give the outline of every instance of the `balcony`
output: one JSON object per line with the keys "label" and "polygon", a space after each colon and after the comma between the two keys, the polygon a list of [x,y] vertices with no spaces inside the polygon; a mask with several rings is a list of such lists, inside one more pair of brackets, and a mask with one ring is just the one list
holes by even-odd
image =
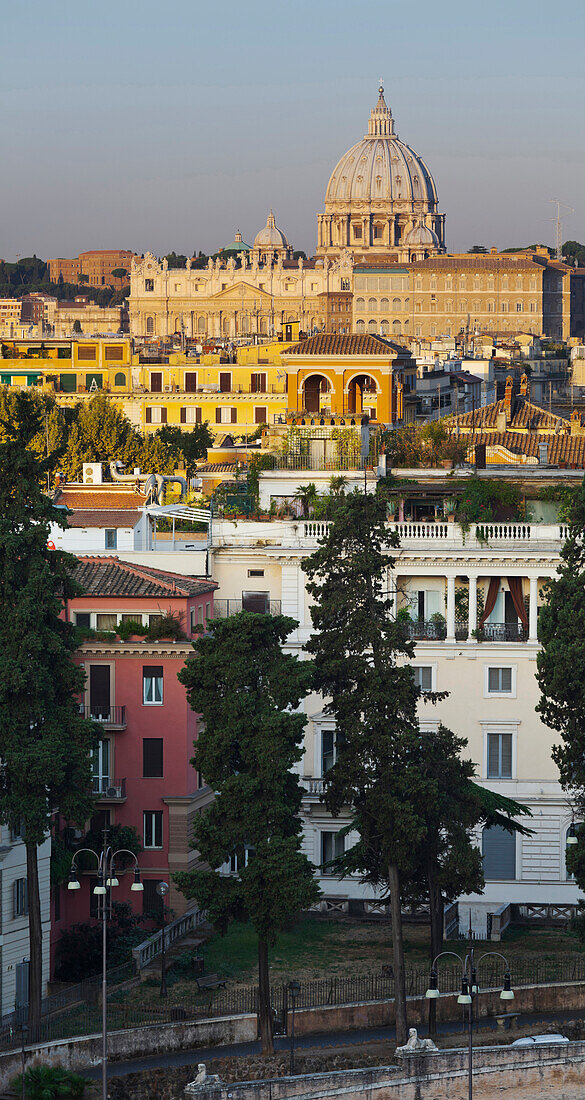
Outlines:
{"label": "balcony", "polygon": [[119,779],[103,776],[94,776],[92,792],[96,799],[102,802],[120,803],[126,801],[126,778]]}
{"label": "balcony", "polygon": [[527,640],[528,636],[528,632],[526,628],[520,624],[516,623],[486,623],[482,627],[477,629],[477,640],[487,642],[493,641],[500,642],[523,642]]}
{"label": "balcony", "polygon": [[305,777],[300,777],[300,786],[310,795],[317,796],[321,796],[324,790],[324,786],[325,782],[323,778]]}
{"label": "balcony", "polygon": [[86,706],[80,704],[80,712],[84,717],[103,724],[105,729],[114,730],[124,730],[127,724],[126,719],[126,706],[120,706],[105,705],[101,706]]}
{"label": "balcony", "polygon": [[443,621],[419,621],[404,624],[408,638],[413,641],[442,640],[446,638],[447,632],[446,623]]}
{"label": "balcony", "polygon": [[217,619],[223,619],[237,614],[243,611],[275,615],[281,615],[281,601],[262,597],[257,600],[249,599],[244,600],[240,599],[214,599],[213,617]]}

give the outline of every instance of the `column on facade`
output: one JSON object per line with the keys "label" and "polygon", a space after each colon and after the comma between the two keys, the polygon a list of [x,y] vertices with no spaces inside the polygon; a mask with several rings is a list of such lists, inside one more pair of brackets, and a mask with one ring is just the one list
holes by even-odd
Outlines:
{"label": "column on facade", "polygon": [[301,622],[303,617],[303,610],[301,601],[299,595],[299,587],[301,576],[298,562],[288,563],[283,562],[281,568],[281,613],[294,619]]}
{"label": "column on facade", "polygon": [[531,575],[529,579],[529,635],[528,640],[531,642],[537,642],[537,616],[538,578],[536,575]]}
{"label": "column on facade", "polygon": [[455,642],[455,574],[447,574],[447,604],[446,609],[447,629],[446,642]]}
{"label": "column on facade", "polygon": [[333,242],[332,229],[332,223],[333,219],[330,214],[327,218],[327,233],[326,242],[329,247],[331,247]]}
{"label": "column on facade", "polygon": [[369,239],[369,218],[366,216],[362,216],[362,239],[364,246],[369,247],[370,242]]}
{"label": "column on facade", "polygon": [[468,595],[468,635],[467,642],[475,642],[474,632],[477,628],[477,584],[478,578],[476,574],[469,574],[468,579],[469,584]]}

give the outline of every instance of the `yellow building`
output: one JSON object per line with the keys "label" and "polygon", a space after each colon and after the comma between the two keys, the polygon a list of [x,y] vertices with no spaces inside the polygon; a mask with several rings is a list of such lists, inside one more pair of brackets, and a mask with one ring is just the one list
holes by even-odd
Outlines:
{"label": "yellow building", "polygon": [[323,418],[367,414],[371,420],[386,424],[409,421],[409,397],[414,392],[416,376],[416,364],[404,347],[384,341],[376,336],[335,335],[324,333],[301,341],[283,352],[282,359],[287,375],[290,409],[301,414],[306,413]]}

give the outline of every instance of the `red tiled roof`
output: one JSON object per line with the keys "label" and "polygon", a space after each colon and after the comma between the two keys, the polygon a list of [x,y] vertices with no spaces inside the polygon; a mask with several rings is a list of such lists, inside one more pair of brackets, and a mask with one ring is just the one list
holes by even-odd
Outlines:
{"label": "red tiled roof", "polygon": [[120,509],[129,508],[134,510],[141,507],[145,504],[146,498],[143,493],[134,491],[132,487],[124,486],[119,489],[109,486],[81,486],[69,487],[65,486],[59,491],[54,500],[56,505],[74,509],[80,508],[101,509]]}
{"label": "red tiled roof", "polygon": [[68,526],[74,528],[85,528],[89,527],[106,528],[117,528],[126,527],[133,528],[139,520],[141,515],[140,511],[133,511],[129,509],[100,509],[83,508],[74,510],[68,518]]}
{"label": "red tiled roof", "polygon": [[539,458],[539,444],[547,444],[547,464],[552,465],[564,465],[585,468],[585,436],[579,436],[531,433],[479,431],[466,435],[465,441],[470,447],[486,443],[487,447],[502,446],[514,453]]}
{"label": "red tiled roof", "polygon": [[297,344],[292,346],[283,354],[288,355],[316,355],[353,356],[376,355],[389,357],[393,353],[399,352],[406,355],[406,349],[399,345],[374,335],[320,333],[301,341]]}
{"label": "red tiled roof", "polygon": [[115,556],[107,557],[78,557],[78,563],[74,573],[75,579],[86,595],[103,596],[168,598],[197,595],[215,591],[218,587],[217,583],[207,579],[172,573],[149,566],[136,565],[122,561]]}
{"label": "red tiled roof", "polygon": [[[553,431],[559,427],[570,431],[570,421],[563,419],[532,403],[524,397],[513,395],[512,400],[512,414],[508,423],[508,428],[523,428],[531,430],[546,430]],[[505,400],[501,399],[491,404],[471,412],[452,418],[452,423],[477,430],[483,428],[496,428],[498,415],[504,411]]]}

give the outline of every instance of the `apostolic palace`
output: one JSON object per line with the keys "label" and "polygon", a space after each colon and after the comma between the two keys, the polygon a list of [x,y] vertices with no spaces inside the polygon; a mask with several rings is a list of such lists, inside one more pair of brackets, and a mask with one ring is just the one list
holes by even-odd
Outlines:
{"label": "apostolic palace", "polygon": [[563,338],[570,336],[572,268],[550,259],[545,247],[512,253],[448,254],[445,242],[445,215],[440,213],[435,181],[423,158],[396,135],[394,119],[380,86],[378,100],[370,115],[367,133],[342,156],[332,171],[325,193],[325,212],[318,215],[316,255],[311,259],[293,258],[293,248],[271,212],[250,247],[240,234],[201,270],[189,259],[186,268],[173,269],[150,253],[131,261],[130,332],[136,337],[204,339],[223,337],[235,342],[257,334],[268,336],[280,333],[283,323],[299,320],[301,332],[363,333],[397,337],[453,336],[476,330],[491,332],[525,332]]}

